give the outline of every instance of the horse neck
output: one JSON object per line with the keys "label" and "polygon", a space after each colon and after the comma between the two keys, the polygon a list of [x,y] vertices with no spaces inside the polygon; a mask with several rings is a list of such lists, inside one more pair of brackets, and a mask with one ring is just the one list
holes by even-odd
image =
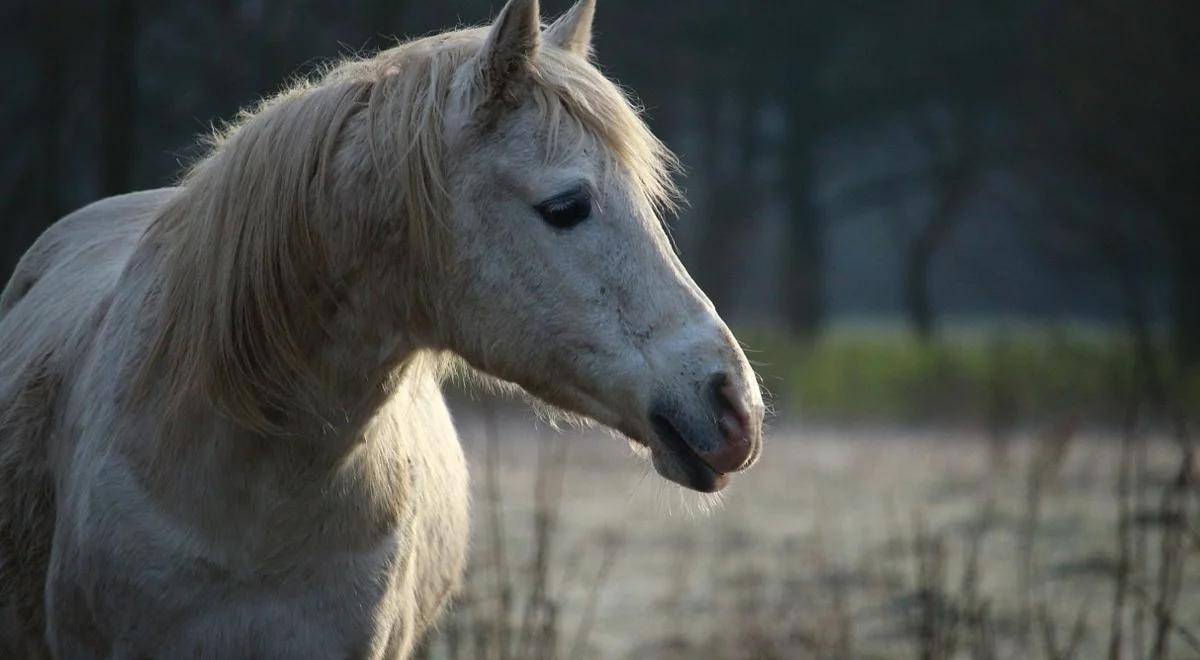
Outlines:
{"label": "horse neck", "polygon": [[[313,375],[284,410],[278,410],[275,416],[281,423],[283,433],[300,445],[309,444],[324,452],[358,444],[377,413],[393,398],[402,396],[431,378],[437,380],[438,358],[424,346],[421,315],[415,313],[397,284],[396,276],[368,260],[336,280],[337,297],[315,297],[312,305],[326,308],[303,335],[305,371]],[[202,421],[215,414],[207,393],[197,390],[178,402],[178,415],[166,415],[179,421],[194,420],[206,434],[220,437],[239,438],[262,434],[239,427],[237,423],[212,425]],[[153,309],[156,305],[157,286],[150,281],[144,299]],[[150,259],[157,261],[160,274],[166,267],[161,254]]]}
{"label": "horse neck", "polygon": [[323,439],[343,437],[356,441],[387,401],[420,386],[422,379],[435,377],[435,357],[421,348],[406,319],[395,317],[402,312],[375,305],[368,291],[359,291],[340,307],[329,324],[325,340],[319,343],[312,355],[311,371],[321,377],[312,384],[308,400],[312,408],[308,413]]}
{"label": "horse neck", "polygon": [[349,385],[355,364],[367,369],[364,351],[351,351],[342,346],[328,346],[321,351],[331,360],[338,355],[347,360],[342,371],[315,398],[317,409],[297,413],[302,430],[287,437],[265,437],[201,405],[169,426],[157,442],[147,443],[130,438],[124,442],[139,442],[128,455],[134,471],[168,516],[195,526],[208,541],[216,561],[235,564],[295,555],[276,555],[279,548],[292,548],[311,556],[376,543],[379,531],[393,525],[405,500],[388,495],[403,492],[409,460],[431,450],[392,420],[398,417],[422,418],[421,392],[432,385],[419,351],[408,354],[385,386],[367,385],[375,381],[360,374],[358,387]]}

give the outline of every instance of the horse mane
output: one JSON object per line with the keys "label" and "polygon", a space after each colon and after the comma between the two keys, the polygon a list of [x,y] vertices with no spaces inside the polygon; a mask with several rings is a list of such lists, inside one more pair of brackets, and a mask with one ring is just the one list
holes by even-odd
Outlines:
{"label": "horse mane", "polygon": [[[415,297],[432,300],[437,271],[446,261],[441,225],[449,207],[445,171],[444,114],[455,103],[480,103],[481,80],[456,75],[482,48],[488,28],[473,28],[406,42],[373,57],[340,62],[264,101],[212,136],[207,154],[186,173],[176,194],[158,211],[144,238],[159,248],[161,274],[153,290],[160,302],[139,381],[142,394],[164,390],[169,410],[177,409],[187,395],[197,393],[235,420],[263,432],[279,432],[278,415],[303,405],[303,392],[318,380],[307,358],[345,291],[340,290],[353,272],[384,246],[401,248]],[[581,128],[584,137],[606,147],[610,163],[632,179],[654,213],[671,209],[677,196],[672,180],[675,158],[650,131],[624,93],[583,57],[545,44],[532,59],[528,88],[551,137],[551,150],[579,148],[559,138],[568,121]]]}

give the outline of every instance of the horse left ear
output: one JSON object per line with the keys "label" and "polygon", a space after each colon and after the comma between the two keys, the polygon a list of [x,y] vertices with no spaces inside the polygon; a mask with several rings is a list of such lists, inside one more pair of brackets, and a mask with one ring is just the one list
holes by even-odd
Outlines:
{"label": "horse left ear", "polygon": [[545,38],[547,42],[559,48],[584,57],[590,56],[592,49],[592,28],[595,9],[595,0],[579,0],[575,5],[552,24],[545,32]]}
{"label": "horse left ear", "polygon": [[513,89],[529,73],[532,60],[540,44],[540,21],[538,0],[509,0],[491,27],[486,41],[480,54],[480,74],[489,100],[511,96]]}

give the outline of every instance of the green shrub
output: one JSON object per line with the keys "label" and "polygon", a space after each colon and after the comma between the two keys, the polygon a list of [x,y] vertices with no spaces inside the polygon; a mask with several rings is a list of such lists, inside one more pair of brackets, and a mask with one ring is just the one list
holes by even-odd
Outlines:
{"label": "green shrub", "polygon": [[[979,420],[1005,414],[1026,417],[1081,415],[1100,422],[1117,422],[1134,379],[1134,358],[1129,342],[1116,333],[1094,328],[1064,327],[968,327],[947,329],[936,341],[923,343],[899,327],[852,326],[832,328],[816,341],[805,342],[771,330],[744,329],[739,333],[780,414],[838,420],[922,422]],[[1192,405],[1200,402],[1200,374],[1193,373],[1183,380],[1183,400]],[[1159,365],[1171,366],[1164,349],[1156,348]]]}

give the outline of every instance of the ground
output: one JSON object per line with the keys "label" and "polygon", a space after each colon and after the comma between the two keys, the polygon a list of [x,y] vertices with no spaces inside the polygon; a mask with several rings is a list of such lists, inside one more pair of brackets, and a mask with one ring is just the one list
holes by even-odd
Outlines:
{"label": "ground", "polygon": [[[1163,620],[1169,657],[1200,657],[1194,631],[1200,630],[1200,557],[1193,512],[1173,517],[1160,511],[1161,493],[1176,472],[1178,452],[1168,438],[1150,433],[1124,455],[1120,434],[1066,423],[1018,431],[1006,452],[972,429],[914,430],[776,421],[759,465],[735,479],[718,502],[698,497],[662,480],[619,439],[599,430],[556,432],[509,406],[495,414],[493,467],[489,471],[486,406],[457,404],[456,414],[471,465],[475,492],[472,567],[467,590],[428,651],[432,657],[698,658],[907,657],[1104,657],[1112,642],[1121,539],[1127,540],[1120,649],[1153,649],[1158,622]],[[1118,476],[1121,464],[1139,465],[1141,496],[1131,489],[1129,534],[1118,534]],[[1178,545],[1185,558],[1160,575],[1162,552]]]}

